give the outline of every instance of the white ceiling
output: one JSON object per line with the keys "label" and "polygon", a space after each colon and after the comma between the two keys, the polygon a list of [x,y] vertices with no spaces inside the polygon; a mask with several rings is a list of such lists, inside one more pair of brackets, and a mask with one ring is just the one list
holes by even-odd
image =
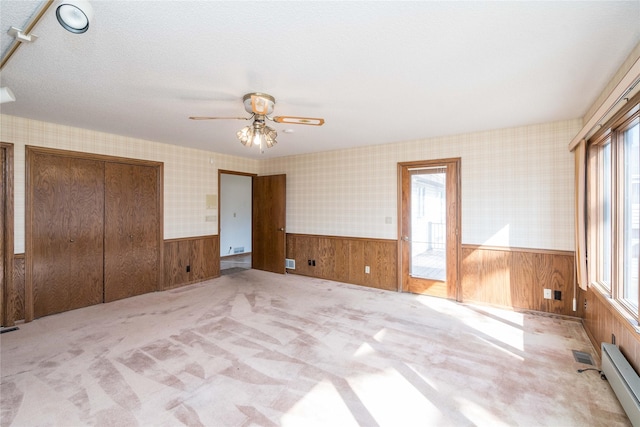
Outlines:
{"label": "white ceiling", "polygon": [[[604,1],[580,2],[334,2],[92,1],[95,16],[87,33],[78,36],[64,30],[55,19],[55,3],[32,32],[40,37],[35,43],[21,46],[0,73],[1,85],[11,87],[18,101],[0,105],[0,113],[251,158],[273,157],[479,131],[582,117],[635,45],[640,42],[640,0],[620,2]],[[257,149],[243,147],[234,135],[247,121],[190,121],[187,116],[243,116],[242,95],[254,91],[266,92],[276,97],[275,115],[325,117],[324,127],[271,124],[278,132],[278,144],[261,155]],[[11,26],[24,27],[41,2],[0,0],[0,19],[3,56],[12,39],[5,33]]]}

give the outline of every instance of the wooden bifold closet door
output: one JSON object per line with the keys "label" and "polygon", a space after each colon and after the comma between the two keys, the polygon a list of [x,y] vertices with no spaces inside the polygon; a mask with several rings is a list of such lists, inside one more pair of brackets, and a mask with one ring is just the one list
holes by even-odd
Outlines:
{"label": "wooden bifold closet door", "polygon": [[158,163],[32,147],[27,147],[27,245],[25,253],[25,321],[43,316],[159,290],[161,280],[162,238],[162,164]]}
{"label": "wooden bifold closet door", "polygon": [[159,216],[157,200],[158,186],[156,168],[136,165],[117,163],[106,163],[105,172],[106,193],[105,216],[105,268],[104,301],[108,302],[157,290],[159,266],[159,242],[157,235]]}
{"label": "wooden bifold closet door", "polygon": [[32,175],[31,185],[32,197],[31,246],[34,317],[40,317],[103,302],[103,250],[104,228],[104,162],[37,153],[32,156],[30,167]]}

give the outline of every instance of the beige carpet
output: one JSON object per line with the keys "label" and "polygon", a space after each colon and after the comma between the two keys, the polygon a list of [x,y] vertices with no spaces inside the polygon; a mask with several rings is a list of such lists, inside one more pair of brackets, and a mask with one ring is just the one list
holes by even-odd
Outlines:
{"label": "beige carpet", "polygon": [[572,349],[594,353],[580,322],[457,304],[450,301],[365,288],[293,275],[281,275],[249,270],[177,290],[146,295],[42,318],[1,336],[1,426],[76,426],[85,425],[114,426],[415,426],[630,426],[609,386],[595,371],[575,372],[585,366],[573,361]]}

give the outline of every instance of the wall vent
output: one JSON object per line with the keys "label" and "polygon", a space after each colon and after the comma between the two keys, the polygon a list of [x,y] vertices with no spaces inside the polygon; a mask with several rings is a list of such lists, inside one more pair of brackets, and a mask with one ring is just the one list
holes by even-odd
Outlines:
{"label": "wall vent", "polygon": [[288,269],[295,269],[295,260],[293,259],[285,259],[285,268]]}
{"label": "wall vent", "polygon": [[243,253],[244,251],[244,247],[237,247],[233,248],[233,250],[234,254]]}

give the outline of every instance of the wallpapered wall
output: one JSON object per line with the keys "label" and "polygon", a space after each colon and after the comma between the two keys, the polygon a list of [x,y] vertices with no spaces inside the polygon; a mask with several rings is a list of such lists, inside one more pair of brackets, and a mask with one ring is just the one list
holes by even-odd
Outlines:
{"label": "wallpapered wall", "polygon": [[256,160],[242,158],[114,135],[4,115],[0,115],[0,140],[14,144],[14,153],[15,253],[24,253],[25,177],[25,145],[29,145],[164,162],[164,239],[218,234],[217,222],[205,222],[205,216],[219,215],[217,210],[206,209],[206,194],[218,194],[218,169],[234,170],[244,172],[257,173],[258,164]]}
{"label": "wallpapered wall", "polygon": [[[462,243],[544,249],[573,250],[574,187],[573,156],[566,147],[582,126],[581,119],[376,146],[264,160],[260,164],[260,174],[287,173],[287,232],[298,233],[397,239],[397,162],[460,157],[462,175]],[[392,223],[386,223],[389,216]]]}
{"label": "wallpapered wall", "polygon": [[573,157],[566,147],[582,125],[581,119],[384,145],[262,160],[253,160],[8,116],[0,115],[1,141],[14,143],[15,163],[15,252],[24,253],[24,145],[31,145],[164,162],[164,197],[165,239],[217,234],[217,222],[206,222],[204,217],[219,214],[206,208],[206,194],[218,194],[218,169],[264,174],[287,173],[287,232],[294,233],[397,239],[397,162],[457,157],[462,159],[462,243],[545,249],[573,250]]}

